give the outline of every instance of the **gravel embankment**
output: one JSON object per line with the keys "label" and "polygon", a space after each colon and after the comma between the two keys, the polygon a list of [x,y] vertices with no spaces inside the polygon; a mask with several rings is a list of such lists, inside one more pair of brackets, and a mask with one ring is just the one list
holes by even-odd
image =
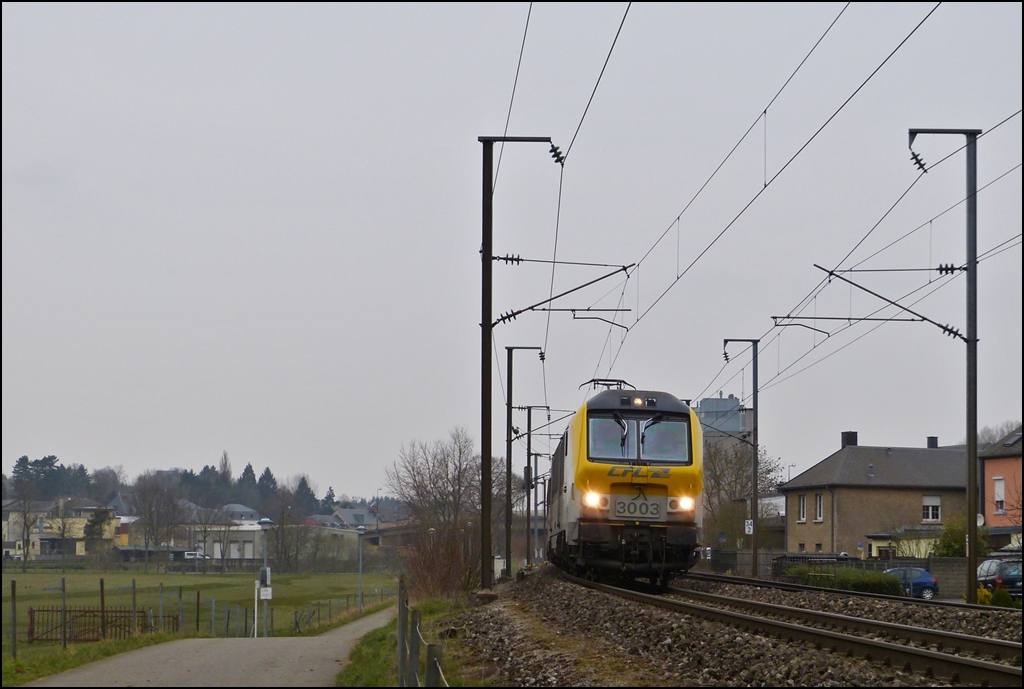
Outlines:
{"label": "gravel embankment", "polygon": [[841,595],[840,593],[782,591],[777,589],[691,580],[681,577],[672,580],[672,586],[729,597],[750,599],[757,601],[932,629],[1018,642],[1022,642],[1022,614],[1020,610],[994,610],[960,609],[948,606],[927,606]]}
{"label": "gravel embankment", "polygon": [[522,581],[499,587],[499,601],[464,614],[453,623],[448,633],[461,639],[462,648],[472,657],[462,659],[492,669],[491,684],[511,686],[730,686],[934,686],[946,683],[821,650],[808,643],[791,643],[631,602],[569,584],[543,571]]}

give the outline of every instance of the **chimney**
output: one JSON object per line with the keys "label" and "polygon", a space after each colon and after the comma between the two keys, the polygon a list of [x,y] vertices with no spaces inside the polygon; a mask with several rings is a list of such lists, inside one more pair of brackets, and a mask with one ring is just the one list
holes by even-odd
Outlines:
{"label": "chimney", "polygon": [[938,442],[938,436],[927,436],[927,449],[936,449],[939,447]]}
{"label": "chimney", "polygon": [[841,447],[844,448],[848,446],[858,446],[858,431],[844,431],[841,435]]}

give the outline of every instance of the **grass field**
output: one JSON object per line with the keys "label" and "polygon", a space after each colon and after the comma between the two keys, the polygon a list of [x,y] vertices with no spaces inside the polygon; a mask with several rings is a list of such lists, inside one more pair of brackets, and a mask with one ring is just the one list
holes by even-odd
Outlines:
{"label": "grass field", "polygon": [[[200,594],[198,635],[242,635],[246,624],[251,629],[255,576],[251,573],[206,574],[184,573],[143,574],[138,572],[30,572],[3,572],[2,620],[3,686],[11,686],[117,653],[173,638],[196,635],[196,593]],[[65,580],[67,606],[100,607],[100,577],[104,580],[106,608],[132,605],[132,579],[135,583],[137,609],[159,611],[161,583],[163,587],[163,609],[165,615],[178,615],[180,591],[184,624],[179,634],[153,634],[116,642],[92,642],[69,645],[66,652],[59,642],[27,643],[28,608],[61,605],[61,577]],[[331,626],[354,615],[357,607],[358,574],[273,574],[273,597],[271,604],[274,633],[278,636],[293,635],[297,612],[303,619],[303,632],[308,633],[308,625]],[[364,609],[376,607],[383,593],[393,597],[398,584],[389,574],[363,573]],[[18,663],[11,662],[11,581],[16,583],[16,600],[18,643]],[[230,608],[234,617],[229,619],[226,613]]]}

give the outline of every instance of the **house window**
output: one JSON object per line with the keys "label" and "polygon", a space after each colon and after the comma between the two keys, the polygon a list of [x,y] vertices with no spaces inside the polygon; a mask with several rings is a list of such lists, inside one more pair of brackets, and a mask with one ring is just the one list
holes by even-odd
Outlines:
{"label": "house window", "polygon": [[819,553],[823,552],[823,547],[821,543],[816,543],[815,546],[815,553]]}
{"label": "house window", "polygon": [[1003,477],[993,477],[993,498],[996,514],[1005,514],[1005,482]]}
{"label": "house window", "polygon": [[923,496],[922,513],[922,520],[928,522],[937,522],[941,520],[941,496]]}
{"label": "house window", "polygon": [[799,543],[798,546],[798,551],[801,552],[806,552],[806,544],[804,543]]}
{"label": "house window", "polygon": [[806,522],[806,495],[798,495],[798,522]]}
{"label": "house window", "polygon": [[815,521],[823,521],[823,494],[820,493],[815,495]]}

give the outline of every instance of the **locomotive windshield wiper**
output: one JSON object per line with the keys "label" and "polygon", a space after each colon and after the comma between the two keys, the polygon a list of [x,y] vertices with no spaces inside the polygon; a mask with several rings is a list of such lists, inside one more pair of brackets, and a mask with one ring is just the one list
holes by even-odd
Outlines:
{"label": "locomotive windshield wiper", "polygon": [[643,446],[645,442],[646,436],[646,430],[650,427],[663,421],[666,417],[662,414],[658,414],[645,422],[642,429],[641,438],[641,446]]}
{"label": "locomotive windshield wiper", "polygon": [[616,413],[612,415],[614,419],[622,429],[620,441],[620,447],[623,457],[625,456],[625,446],[628,433],[628,429],[624,420],[620,414]]}

